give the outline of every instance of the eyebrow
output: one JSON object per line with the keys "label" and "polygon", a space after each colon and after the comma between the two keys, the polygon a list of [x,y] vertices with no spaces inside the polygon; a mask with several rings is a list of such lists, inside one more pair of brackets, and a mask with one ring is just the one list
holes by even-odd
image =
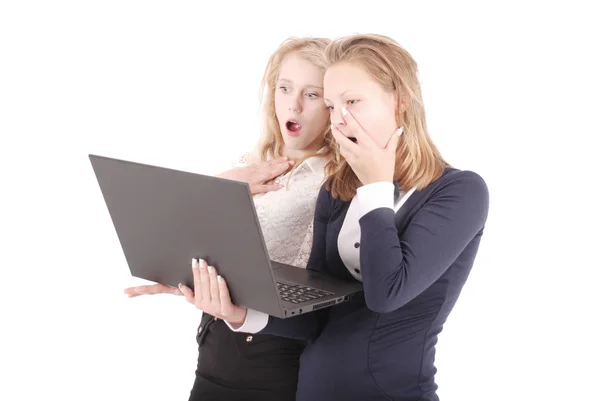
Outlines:
{"label": "eyebrow", "polygon": [[[294,84],[294,82],[288,79],[284,78],[280,78],[279,80],[278,78],[278,82],[284,82],[292,84]],[[323,87],[318,85],[308,84],[310,85],[306,85],[306,87],[315,88],[323,90]]]}
{"label": "eyebrow", "polygon": [[[350,89],[348,90],[347,90],[343,92],[339,95],[339,97],[343,97],[346,93],[355,91],[351,89]],[[330,101],[330,100],[326,98],[322,98],[326,101]]]}

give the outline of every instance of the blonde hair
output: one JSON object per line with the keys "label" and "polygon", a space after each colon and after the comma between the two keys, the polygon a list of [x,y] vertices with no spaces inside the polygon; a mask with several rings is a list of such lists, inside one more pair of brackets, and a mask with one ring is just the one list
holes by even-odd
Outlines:
{"label": "blonde hair", "polygon": [[[327,66],[343,63],[350,63],[361,67],[387,91],[395,94],[398,104],[396,119],[398,124],[403,123],[403,134],[400,138],[396,152],[396,161],[394,179],[399,181],[399,185],[404,192],[416,185],[418,191],[438,179],[448,165],[429,136],[426,121],[425,112],[419,80],[417,64],[409,53],[391,38],[382,35],[368,34],[346,36],[336,40],[326,49]],[[347,201],[352,199],[361,183],[347,162],[342,158],[337,158],[332,165],[327,187],[335,198]]]}
{"label": "blonde hair", "polygon": [[[271,56],[266,66],[260,88],[260,99],[262,116],[262,135],[253,156],[254,161],[265,161],[269,158],[277,158],[283,156],[284,143],[275,108],[275,92],[281,65],[286,56],[295,53],[323,71],[326,69],[325,50],[330,43],[330,39],[309,37],[305,38],[291,37],[282,42]],[[332,135],[330,124],[326,124],[324,128],[325,151],[317,155],[329,159],[325,166],[326,174],[330,171],[332,162],[336,157],[336,152],[339,152]],[[300,160],[296,165],[300,164]]]}

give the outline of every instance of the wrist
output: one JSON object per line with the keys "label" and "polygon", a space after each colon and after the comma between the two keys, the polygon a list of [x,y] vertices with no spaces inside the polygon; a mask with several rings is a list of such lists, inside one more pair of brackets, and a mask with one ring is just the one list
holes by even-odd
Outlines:
{"label": "wrist", "polygon": [[244,309],[242,314],[240,314],[240,317],[232,320],[227,320],[228,323],[233,327],[237,329],[238,328],[242,326],[246,320],[248,310],[246,309]]}

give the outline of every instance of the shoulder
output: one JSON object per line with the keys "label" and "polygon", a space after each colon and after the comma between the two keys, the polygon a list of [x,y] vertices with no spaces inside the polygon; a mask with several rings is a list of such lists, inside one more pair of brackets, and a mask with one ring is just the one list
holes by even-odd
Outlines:
{"label": "shoulder", "polygon": [[447,168],[439,179],[432,183],[423,190],[426,196],[425,204],[430,210],[435,209],[438,214],[447,216],[450,213],[457,213],[465,219],[477,221],[479,225],[484,225],[487,218],[489,206],[489,194],[488,187],[484,179],[478,174],[472,171]]}
{"label": "shoulder", "polygon": [[331,191],[327,189],[328,183],[329,183],[329,179],[325,179],[321,186],[321,187],[318,194],[318,201],[325,203],[330,204],[337,201],[333,196],[331,193]]}
{"label": "shoulder", "polygon": [[322,184],[318,193],[316,202],[315,211],[315,216],[322,218],[327,217],[331,215],[331,211],[336,200],[333,197],[331,193],[327,188],[328,181],[327,178],[323,184]]}
{"label": "shoulder", "polygon": [[481,176],[475,172],[468,170],[461,170],[453,168],[447,168],[439,179],[429,185],[428,187],[432,187],[434,194],[445,193],[454,193],[463,197],[471,199],[487,201],[489,197],[489,193],[487,184]]}

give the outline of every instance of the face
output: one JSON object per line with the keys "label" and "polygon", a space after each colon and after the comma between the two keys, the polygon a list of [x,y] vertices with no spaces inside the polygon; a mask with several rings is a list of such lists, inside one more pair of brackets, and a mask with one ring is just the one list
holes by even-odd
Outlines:
{"label": "face", "polygon": [[344,106],[350,111],[366,133],[379,147],[384,148],[398,127],[397,118],[397,103],[395,94],[388,92],[362,68],[352,64],[342,63],[330,67],[325,74],[324,83],[325,90],[324,95],[325,102],[330,112],[331,124],[339,128],[342,133],[355,141],[344,129],[345,125],[341,110]]}
{"label": "face", "polygon": [[281,65],[275,91],[275,104],[276,114],[286,149],[290,151],[317,152],[324,144],[324,134],[329,124],[329,113],[323,101],[323,82],[324,72],[298,55],[293,53],[285,57]]}

